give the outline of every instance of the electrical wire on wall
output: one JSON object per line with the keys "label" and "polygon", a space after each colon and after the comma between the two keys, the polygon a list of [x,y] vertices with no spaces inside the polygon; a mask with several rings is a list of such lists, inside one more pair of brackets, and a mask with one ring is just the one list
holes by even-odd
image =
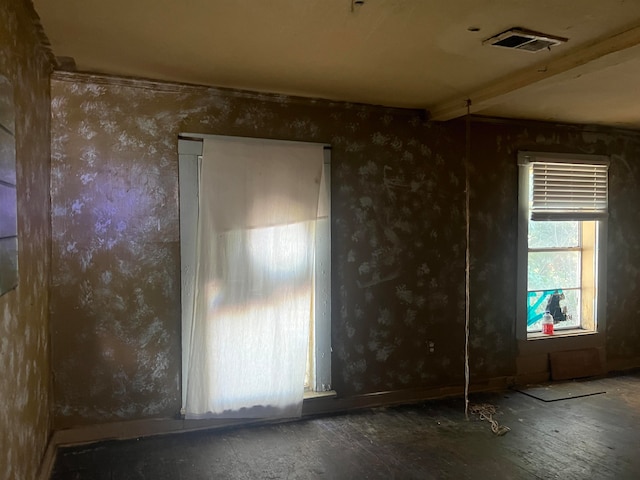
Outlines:
{"label": "electrical wire on wall", "polygon": [[470,182],[469,178],[470,160],[470,111],[471,99],[466,100],[467,113],[465,119],[465,157],[464,161],[465,179],[465,212],[466,234],[465,265],[465,356],[464,360],[465,376],[465,387],[464,391],[465,401],[465,416],[468,421],[469,417],[469,402],[468,398],[470,378],[469,365],[469,342],[470,320],[470,222]]}
{"label": "electrical wire on wall", "polygon": [[464,396],[465,404],[465,418],[469,421],[469,410],[473,414],[478,416],[482,420],[486,420],[490,422],[492,432],[496,435],[501,436],[510,431],[509,427],[500,425],[493,417],[496,413],[496,407],[487,403],[478,404],[470,406],[468,397],[470,380],[469,355],[470,321],[470,219],[470,189],[471,145],[470,112],[471,100],[467,98],[466,103],[467,112],[465,119],[465,157],[464,161],[465,179],[465,212],[466,234],[465,267],[465,335],[464,358],[465,380]]}

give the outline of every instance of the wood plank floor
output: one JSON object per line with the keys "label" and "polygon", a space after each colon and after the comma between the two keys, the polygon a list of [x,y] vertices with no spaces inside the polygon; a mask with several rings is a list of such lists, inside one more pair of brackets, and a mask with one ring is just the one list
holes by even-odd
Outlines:
{"label": "wood plank floor", "polygon": [[114,441],[63,449],[59,452],[52,476],[53,480],[101,479],[117,480],[140,479],[168,480],[179,479],[459,479],[640,479],[640,373],[590,381],[607,393],[547,403],[514,391],[472,396],[471,403],[492,403],[497,409],[496,420],[512,429],[504,436],[493,436],[489,423],[474,417],[464,420],[464,399],[450,399],[426,402],[419,405],[376,409],[274,425],[180,434],[125,441]]}

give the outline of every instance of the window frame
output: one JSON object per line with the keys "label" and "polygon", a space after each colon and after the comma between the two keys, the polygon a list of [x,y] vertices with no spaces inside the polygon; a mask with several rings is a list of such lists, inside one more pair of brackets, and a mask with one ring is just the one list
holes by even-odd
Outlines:
{"label": "window frame", "polygon": [[[556,285],[553,289],[558,289],[563,293],[577,290],[579,299],[578,304],[580,309],[579,316],[580,320],[578,326],[567,325],[563,322],[555,325],[555,332],[559,333],[564,330],[579,330],[594,331],[595,317],[592,306],[595,301],[593,293],[596,282],[593,265],[594,261],[594,247],[597,243],[595,236],[596,221],[572,220],[578,224],[578,240],[576,245],[556,247],[533,247],[527,244],[527,261],[529,262],[532,253],[564,253],[575,252],[580,256],[577,265],[577,286]],[[539,289],[530,290],[527,284],[527,302],[529,302],[529,292],[540,292],[549,290]],[[538,333],[541,329],[531,331],[528,324],[529,318],[527,318],[527,335]],[[594,235],[585,235],[589,230],[594,230]],[[529,280],[529,265],[527,265],[527,272]]]}
{"label": "window frame", "polygon": [[0,96],[2,100],[0,104],[0,296],[16,289],[18,285],[19,269],[18,248],[19,240],[18,236],[17,183],[14,90],[12,85],[7,77],[0,75]]}
{"label": "window frame", "polygon": [[[570,336],[596,334],[604,334],[606,327],[606,285],[607,217],[600,215],[596,223],[596,238],[594,254],[596,258],[594,269],[595,303],[593,328],[571,328],[558,330],[551,336],[536,332],[527,332],[528,286],[528,258],[529,254],[528,235],[530,212],[530,167],[533,162],[555,162],[585,164],[609,164],[609,158],[601,155],[565,154],[542,152],[520,151],[518,155],[518,215],[516,305],[516,336],[518,340],[531,340],[560,338]],[[581,222],[590,219],[580,218],[575,218]],[[583,279],[581,279],[581,290],[584,289]],[[585,323],[583,318],[580,323]]]}
{"label": "window frame", "polygon": [[[193,313],[193,304],[187,300],[193,295],[195,269],[193,255],[195,248],[195,239],[198,209],[198,184],[199,166],[202,160],[203,139],[218,137],[213,135],[190,133],[180,133],[178,137],[178,162],[181,270],[181,321],[182,343],[182,403],[181,414],[184,414],[184,406],[186,402],[186,387],[185,382],[189,359],[187,341],[191,326],[191,317]],[[328,201],[326,216],[321,223],[316,239],[321,235],[322,253],[315,257],[315,274],[316,294],[314,299],[315,319],[310,335],[312,339],[311,347],[314,354],[311,379],[314,385],[305,395],[305,399],[333,395],[331,379],[331,191],[331,147],[327,144],[321,144],[324,148],[324,185]],[[292,143],[311,143],[313,142],[290,142]]]}

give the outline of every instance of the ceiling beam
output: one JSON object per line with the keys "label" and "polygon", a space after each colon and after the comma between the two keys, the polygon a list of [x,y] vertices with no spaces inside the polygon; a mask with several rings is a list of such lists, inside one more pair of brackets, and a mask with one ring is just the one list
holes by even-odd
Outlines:
{"label": "ceiling beam", "polygon": [[[611,55],[615,54],[624,54],[624,51],[640,45],[640,24],[626,30],[595,41],[577,49],[570,51],[563,55],[522,69],[471,92],[464,98],[456,97],[435,105],[429,109],[429,120],[446,121],[465,115],[469,107],[469,113],[477,113],[488,107],[507,102],[511,96],[517,95],[518,91],[528,86],[552,79],[556,80],[561,76],[581,67],[581,74],[588,72],[588,64],[608,56],[612,56],[611,64],[627,60],[624,55]],[[637,52],[633,51],[629,58],[637,58]],[[603,68],[602,62],[598,62],[597,68]]]}

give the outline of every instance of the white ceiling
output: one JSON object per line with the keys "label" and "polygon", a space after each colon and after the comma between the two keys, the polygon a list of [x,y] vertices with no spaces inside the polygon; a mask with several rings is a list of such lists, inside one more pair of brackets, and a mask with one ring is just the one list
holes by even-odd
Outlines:
{"label": "white ceiling", "polygon": [[[363,5],[355,5],[349,0],[33,0],[55,55],[74,58],[77,70],[199,84],[430,110],[432,119],[445,120],[466,114],[466,98],[470,99],[472,114],[611,125],[640,129],[640,106],[635,94],[640,84],[640,0],[365,0]],[[567,44],[537,53],[483,46],[482,40],[515,26],[568,38]]]}

